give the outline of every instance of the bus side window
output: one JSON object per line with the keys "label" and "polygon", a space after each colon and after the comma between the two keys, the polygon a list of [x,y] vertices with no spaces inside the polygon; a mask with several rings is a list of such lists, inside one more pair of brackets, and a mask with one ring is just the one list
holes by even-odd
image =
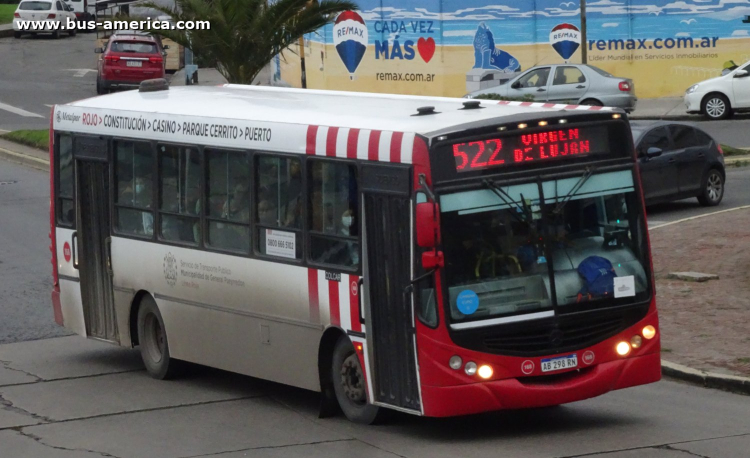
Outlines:
{"label": "bus side window", "polygon": [[263,254],[292,259],[300,259],[302,248],[301,244],[302,212],[302,185],[301,164],[300,159],[257,154],[256,159],[256,213],[255,217],[258,227],[258,250]]}
{"label": "bus side window", "polygon": [[74,178],[73,141],[71,136],[65,135],[60,135],[58,141],[59,145],[57,162],[59,174],[59,190],[57,207],[59,223],[67,225],[75,225],[74,186]]}
{"label": "bus side window", "polygon": [[200,244],[201,239],[200,216],[202,207],[200,191],[201,171],[200,156],[197,148],[168,145],[159,145],[159,187],[160,235],[164,240],[188,243],[196,245]]}
{"label": "bus side window", "polygon": [[206,189],[207,243],[212,248],[248,252],[250,248],[250,194],[249,190],[250,176],[250,162],[248,153],[208,150],[206,154],[206,162],[208,171]]}
{"label": "bus side window", "polygon": [[318,263],[341,266],[352,269],[358,269],[360,261],[359,248],[359,215],[358,208],[356,170],[354,166],[346,163],[311,159],[310,176],[311,189],[310,208],[311,223],[310,232],[311,261]]}
{"label": "bus side window", "polygon": [[153,211],[153,173],[154,167],[152,149],[149,143],[141,142],[119,141],[114,145],[115,157],[115,227],[116,231],[132,235],[152,237],[154,220]]}

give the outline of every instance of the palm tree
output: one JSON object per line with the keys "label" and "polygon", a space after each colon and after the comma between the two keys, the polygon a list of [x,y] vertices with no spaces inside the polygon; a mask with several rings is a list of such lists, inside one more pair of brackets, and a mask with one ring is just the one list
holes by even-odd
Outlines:
{"label": "palm tree", "polygon": [[260,71],[279,53],[288,47],[305,34],[315,31],[333,21],[338,13],[357,9],[357,5],[347,0],[176,0],[173,9],[152,2],[140,5],[154,9],[171,17],[173,22],[182,21],[210,21],[210,30],[151,30],[153,32],[191,49],[199,60],[212,63],[230,83],[251,84]]}

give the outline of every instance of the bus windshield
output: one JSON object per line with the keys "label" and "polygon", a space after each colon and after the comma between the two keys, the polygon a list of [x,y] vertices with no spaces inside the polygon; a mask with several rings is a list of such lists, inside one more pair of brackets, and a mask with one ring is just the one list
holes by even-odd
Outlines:
{"label": "bus windshield", "polygon": [[639,302],[648,299],[647,251],[641,207],[636,195],[632,170],[601,173],[589,168],[578,176],[561,179],[538,179],[528,183],[505,186],[484,179],[481,189],[441,195],[441,218],[451,319],[455,328],[547,317],[583,308],[600,308]]}

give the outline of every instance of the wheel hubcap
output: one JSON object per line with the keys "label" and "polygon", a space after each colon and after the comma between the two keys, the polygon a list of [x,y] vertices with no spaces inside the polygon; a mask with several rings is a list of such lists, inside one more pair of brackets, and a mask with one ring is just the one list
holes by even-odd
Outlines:
{"label": "wheel hubcap", "polygon": [[156,363],[160,362],[162,359],[165,351],[166,343],[166,338],[163,329],[155,315],[150,314],[146,317],[145,324],[145,332],[146,342],[144,342],[149,357]]}
{"label": "wheel hubcap", "polygon": [[341,377],[341,385],[346,396],[354,403],[360,405],[366,404],[366,397],[364,385],[364,378],[358,358],[356,354],[352,353],[343,362],[340,373]]}
{"label": "wheel hubcap", "polygon": [[721,196],[723,187],[721,178],[718,174],[714,172],[709,177],[707,184],[707,193],[708,197],[712,202],[716,202]]}
{"label": "wheel hubcap", "polygon": [[723,115],[726,109],[724,101],[718,98],[715,98],[708,101],[706,105],[706,110],[710,117],[719,117]]}

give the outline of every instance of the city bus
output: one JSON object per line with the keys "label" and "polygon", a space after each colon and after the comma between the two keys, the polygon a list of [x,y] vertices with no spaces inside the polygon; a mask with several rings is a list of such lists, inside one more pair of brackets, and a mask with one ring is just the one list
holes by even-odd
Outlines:
{"label": "city bus", "polygon": [[82,336],[140,350],[148,374],[159,379],[174,377],[187,362],[208,366],[320,392],[322,417],[342,411],[352,422],[373,423],[391,409],[432,418],[564,404],[660,380],[660,340],[647,226],[638,168],[626,114],[618,109],[523,102],[473,100],[240,86],[170,88],[151,81],[134,90],[52,107],[50,146],[52,199],[50,217],[54,284],[52,300],[56,322]]}

